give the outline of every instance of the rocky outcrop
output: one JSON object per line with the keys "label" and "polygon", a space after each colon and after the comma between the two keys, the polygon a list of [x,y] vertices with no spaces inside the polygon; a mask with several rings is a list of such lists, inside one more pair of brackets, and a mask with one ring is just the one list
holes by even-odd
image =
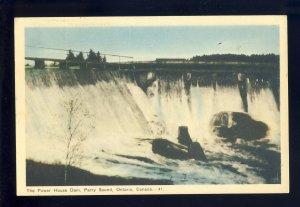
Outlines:
{"label": "rocky outcrop", "polygon": [[207,159],[203,150],[200,144],[201,143],[196,142],[192,142],[189,147],[188,150],[188,152],[191,158],[193,158],[197,160],[207,161]]}
{"label": "rocky outcrop", "polygon": [[192,143],[192,140],[190,136],[188,131],[188,127],[186,126],[179,126],[178,131],[178,142],[183,145],[188,146]]}
{"label": "rocky outcrop", "polygon": [[188,152],[188,148],[185,146],[174,143],[166,139],[158,138],[152,141],[152,152],[158,154],[167,158],[174,159],[184,160],[189,159],[191,158]]}
{"label": "rocky outcrop", "polygon": [[188,128],[185,126],[180,126],[178,132],[179,130],[179,134],[178,139],[179,144],[174,143],[166,139],[160,138],[154,139],[152,142],[152,152],[171,159],[177,159],[181,160],[194,159],[203,161],[207,161],[207,159],[203,150],[199,142],[193,142],[188,132]]}
{"label": "rocky outcrop", "polygon": [[255,140],[263,138],[267,135],[268,130],[268,126],[263,122],[255,120],[247,113],[235,112],[222,112],[215,114],[212,118],[210,125],[212,132],[219,137],[224,138],[228,141],[234,142],[238,138],[246,140]]}

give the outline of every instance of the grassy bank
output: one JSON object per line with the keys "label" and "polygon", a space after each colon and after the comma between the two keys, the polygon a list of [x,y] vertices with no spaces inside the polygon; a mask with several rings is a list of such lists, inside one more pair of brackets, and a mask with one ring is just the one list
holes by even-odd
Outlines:
{"label": "grassy bank", "polygon": [[[93,174],[88,171],[75,167],[68,167],[68,180],[66,185],[78,185],[76,186],[85,185],[169,185],[173,184],[172,181],[166,180],[155,180],[142,178],[128,177],[109,176],[99,175]],[[26,160],[26,186],[64,186],[64,165],[58,164],[48,164],[40,162],[36,162],[32,160]]]}

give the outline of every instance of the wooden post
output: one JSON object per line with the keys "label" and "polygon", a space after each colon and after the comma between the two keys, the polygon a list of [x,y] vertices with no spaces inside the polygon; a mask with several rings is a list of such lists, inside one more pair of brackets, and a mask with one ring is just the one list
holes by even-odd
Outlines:
{"label": "wooden post", "polygon": [[35,64],[34,68],[37,69],[44,69],[45,68],[45,64],[44,60],[35,59],[37,60],[35,60]]}
{"label": "wooden post", "polygon": [[63,61],[59,62],[59,68],[62,69],[66,69],[66,61]]}

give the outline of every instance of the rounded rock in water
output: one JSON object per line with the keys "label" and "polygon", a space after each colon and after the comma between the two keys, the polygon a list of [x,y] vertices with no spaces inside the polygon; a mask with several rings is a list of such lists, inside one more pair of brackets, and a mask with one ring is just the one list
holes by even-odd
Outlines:
{"label": "rounded rock in water", "polygon": [[210,126],[212,133],[220,137],[225,138],[226,141],[230,141],[235,142],[236,138],[240,138],[246,140],[255,140],[263,138],[267,135],[268,130],[268,126],[263,122],[259,121],[253,119],[249,114],[240,112],[219,112],[212,117],[211,121]]}

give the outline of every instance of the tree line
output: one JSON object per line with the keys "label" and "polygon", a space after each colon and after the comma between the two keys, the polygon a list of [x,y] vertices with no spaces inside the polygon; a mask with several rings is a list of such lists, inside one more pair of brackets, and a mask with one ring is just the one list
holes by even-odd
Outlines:
{"label": "tree line", "polygon": [[211,55],[205,55],[199,56],[197,55],[191,58],[190,61],[199,62],[240,62],[259,63],[279,63],[279,55],[271,54],[254,54],[250,55],[238,54],[213,54]]}
{"label": "tree line", "polygon": [[97,53],[90,49],[89,53],[88,53],[86,58],[84,57],[83,52],[79,52],[75,57],[75,54],[70,50],[69,49],[66,59],[67,61],[80,62],[85,62],[100,63],[104,63],[106,62],[106,58],[105,56],[101,56],[99,50]]}

